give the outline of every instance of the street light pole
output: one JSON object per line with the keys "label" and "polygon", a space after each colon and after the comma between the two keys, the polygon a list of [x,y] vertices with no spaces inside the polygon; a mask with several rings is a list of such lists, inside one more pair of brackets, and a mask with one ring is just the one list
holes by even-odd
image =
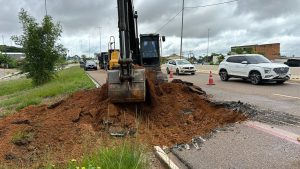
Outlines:
{"label": "street light pole", "polygon": [[89,38],[89,58],[90,56],[90,36]]}
{"label": "street light pole", "polygon": [[5,45],[4,40],[4,35],[2,35],[2,41],[3,45]]}
{"label": "street light pole", "polygon": [[209,43],[210,33],[210,29],[208,29],[208,36],[207,49],[207,55],[208,57],[209,49]]}
{"label": "street light pole", "polygon": [[102,37],[102,31],[101,33],[102,27],[96,27],[99,29],[99,33],[100,37],[99,36],[100,40],[99,38],[100,42],[100,55],[102,52],[102,47],[101,49],[102,44],[101,43],[102,39],[101,35]]}
{"label": "street light pole", "polygon": [[184,0],[183,0],[182,11],[182,18],[181,31],[181,37],[180,50],[180,60],[182,57],[182,48],[183,34],[183,29],[184,15]]}
{"label": "street light pole", "polygon": [[46,17],[47,15],[47,0],[45,0],[45,7]]}

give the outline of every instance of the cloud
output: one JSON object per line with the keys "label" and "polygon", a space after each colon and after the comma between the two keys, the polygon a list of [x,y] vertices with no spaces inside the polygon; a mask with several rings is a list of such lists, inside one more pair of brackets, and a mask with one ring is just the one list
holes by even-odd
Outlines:
{"label": "cloud", "polygon": [[[264,1],[260,0],[239,0],[239,1],[227,4],[202,8],[185,9],[184,18],[184,37],[183,50],[187,53],[192,50],[198,55],[206,54],[207,44],[208,28],[210,31],[210,52],[222,52],[226,53],[232,45],[256,44],[278,42],[282,44],[282,51],[286,51],[287,54],[300,56],[300,49],[298,49],[300,34],[299,25],[300,11],[300,1],[290,0],[281,1],[281,0]],[[108,41],[110,36],[118,37],[117,4],[116,0],[109,1],[105,0],[90,0],[86,1],[78,0],[48,0],[47,3],[48,14],[52,16],[54,20],[60,22],[63,28],[63,34],[60,41],[74,54],[90,53],[99,52],[100,39],[99,26],[102,26],[102,51],[106,50]],[[137,10],[139,15],[138,21],[139,29],[139,33],[154,33],[160,28],[172,17],[182,9],[182,0],[153,0],[149,1],[141,0],[134,0],[135,10]],[[16,0],[12,1],[0,0],[0,32],[5,38],[5,43],[10,43],[9,36],[21,33],[21,26],[18,20],[18,13],[22,7],[40,22],[45,14],[44,1],[38,0]],[[165,55],[179,52],[180,45],[181,13],[175,19],[157,33],[167,36],[167,40],[163,45]],[[207,1],[187,0],[185,6],[192,7],[222,2],[224,0],[213,0]]]}

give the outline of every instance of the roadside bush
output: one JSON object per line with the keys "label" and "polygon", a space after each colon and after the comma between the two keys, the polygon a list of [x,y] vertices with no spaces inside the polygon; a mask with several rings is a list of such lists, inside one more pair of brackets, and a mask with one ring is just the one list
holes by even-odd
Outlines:
{"label": "roadside bush", "polygon": [[22,68],[23,71],[28,73],[27,77],[32,79],[33,84],[38,85],[44,84],[51,80],[55,77],[55,65],[59,58],[65,51],[61,44],[57,44],[57,39],[61,36],[62,30],[60,24],[54,24],[51,16],[47,15],[44,18],[41,24],[37,23],[35,19],[31,16],[22,8],[19,14],[19,20],[23,27],[23,36],[13,36],[12,38],[15,42],[17,44],[23,47],[24,52],[26,55]]}

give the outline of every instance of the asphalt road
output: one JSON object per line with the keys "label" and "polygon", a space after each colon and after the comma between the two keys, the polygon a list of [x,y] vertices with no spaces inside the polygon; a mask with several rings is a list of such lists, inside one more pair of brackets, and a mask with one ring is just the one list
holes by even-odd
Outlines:
{"label": "asphalt road", "polygon": [[300,83],[294,82],[287,82],[283,85],[279,85],[275,83],[269,83],[256,86],[251,84],[250,82],[237,79],[231,79],[227,82],[221,81],[218,76],[214,75],[214,80],[216,85],[212,86],[207,86],[208,80],[208,74],[200,73],[195,74],[197,75],[186,75],[174,76],[174,78],[178,78],[187,81],[191,82],[205,90],[207,93],[212,95],[215,100],[237,101],[241,101],[247,103],[255,105],[262,109],[268,109],[280,112],[285,112],[296,115],[300,116]]}
{"label": "asphalt road", "polygon": [[99,69],[96,71],[92,70],[88,71],[86,71],[91,77],[101,85],[104,85],[102,84],[106,83],[106,77],[107,79],[106,71],[104,70]]}
{"label": "asphalt road", "polygon": [[[285,126],[278,126],[274,125],[270,126],[268,130],[262,130],[254,127],[250,127],[245,124],[236,124],[233,128],[214,134],[214,136],[206,141],[201,146],[200,150],[191,149],[191,150],[175,151],[180,158],[192,168],[280,168],[300,168],[300,145],[288,139],[288,135],[272,131],[274,127],[291,133],[300,135],[300,131],[299,127]],[[241,101],[255,105],[260,109],[268,109],[276,111],[279,113],[288,113],[300,116],[300,83],[292,82],[288,82],[282,85],[272,84],[272,83],[256,86],[242,80],[233,79],[227,82],[220,81],[218,77],[214,77],[216,85],[212,86],[207,86],[208,78],[208,74],[198,72],[195,76],[189,75],[173,76],[176,78],[191,82],[205,90],[211,96],[213,100],[226,101]],[[93,78],[101,84],[105,83],[106,79],[105,71],[99,70],[97,71],[87,71]]]}

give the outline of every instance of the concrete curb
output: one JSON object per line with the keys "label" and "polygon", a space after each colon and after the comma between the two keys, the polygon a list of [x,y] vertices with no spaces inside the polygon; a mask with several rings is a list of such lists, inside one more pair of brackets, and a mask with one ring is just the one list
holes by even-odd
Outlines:
{"label": "concrete curb", "polygon": [[179,168],[168,156],[159,146],[154,146],[155,152],[155,153],[167,166],[171,169],[179,169]]}
{"label": "concrete curb", "polygon": [[101,84],[97,82],[94,78],[87,73],[86,74],[91,80],[94,84],[95,84],[96,88],[100,88],[101,86]]}
{"label": "concrete curb", "polygon": [[21,74],[21,72],[14,72],[16,73],[9,74],[5,76],[1,77],[0,76],[0,80],[10,78],[17,75]]}

